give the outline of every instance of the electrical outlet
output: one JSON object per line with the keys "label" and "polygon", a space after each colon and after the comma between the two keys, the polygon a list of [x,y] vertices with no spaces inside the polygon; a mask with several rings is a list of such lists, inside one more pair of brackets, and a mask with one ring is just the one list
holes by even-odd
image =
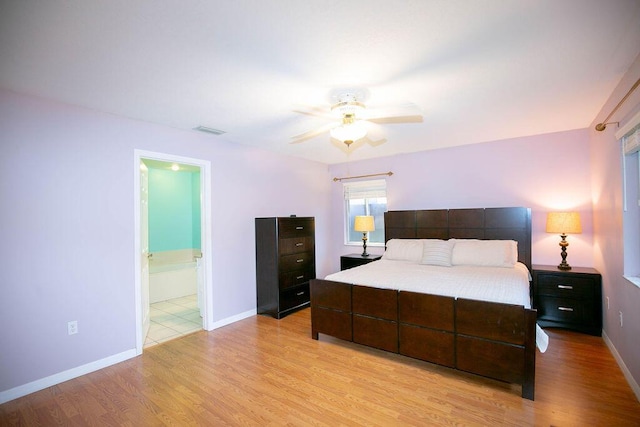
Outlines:
{"label": "electrical outlet", "polygon": [[68,324],[68,335],[78,334],[78,322],[76,321],[69,321]]}
{"label": "electrical outlet", "polygon": [[607,308],[608,311],[610,307],[610,303],[608,295],[606,298]]}
{"label": "electrical outlet", "polygon": [[620,323],[620,327],[623,327],[623,312],[621,311],[619,311],[619,317]]}

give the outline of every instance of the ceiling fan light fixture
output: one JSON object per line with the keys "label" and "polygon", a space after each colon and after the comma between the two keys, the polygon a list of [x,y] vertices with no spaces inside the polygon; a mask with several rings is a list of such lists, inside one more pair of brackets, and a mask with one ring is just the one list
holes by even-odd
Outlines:
{"label": "ceiling fan light fixture", "polygon": [[341,117],[349,114],[354,116],[364,111],[365,105],[359,102],[353,101],[355,102],[341,102],[332,106],[331,109],[332,111]]}
{"label": "ceiling fan light fixture", "polygon": [[351,141],[352,142],[360,139],[366,136],[367,130],[362,122],[358,121],[354,121],[353,123],[344,123],[341,125],[332,129],[331,129],[330,133],[332,137],[344,143],[347,141]]}
{"label": "ceiling fan light fixture", "polygon": [[357,116],[364,111],[366,107],[365,104],[358,100],[357,96],[352,93],[346,93],[338,96],[338,102],[331,106],[331,112],[341,117],[348,115],[350,115],[354,117]]}

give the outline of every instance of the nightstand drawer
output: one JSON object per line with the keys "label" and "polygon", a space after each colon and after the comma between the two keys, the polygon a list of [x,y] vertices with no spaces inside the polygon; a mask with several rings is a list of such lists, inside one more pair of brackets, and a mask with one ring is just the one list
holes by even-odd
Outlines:
{"label": "nightstand drawer", "polygon": [[596,283],[592,278],[572,277],[568,277],[560,275],[548,274],[538,274],[538,295],[545,295],[569,298],[593,298]]}
{"label": "nightstand drawer", "polygon": [[280,311],[289,310],[287,309],[293,308],[310,301],[309,285],[307,284],[297,287],[282,291],[280,295]]}
{"label": "nightstand drawer", "polygon": [[544,297],[538,298],[538,319],[567,323],[589,325],[594,322],[592,313],[594,312],[593,302],[566,298]]}
{"label": "nightstand drawer", "polygon": [[344,270],[359,266],[373,262],[381,259],[382,255],[369,255],[368,257],[364,257],[360,254],[350,254],[348,255],[344,255],[340,257],[340,269]]}

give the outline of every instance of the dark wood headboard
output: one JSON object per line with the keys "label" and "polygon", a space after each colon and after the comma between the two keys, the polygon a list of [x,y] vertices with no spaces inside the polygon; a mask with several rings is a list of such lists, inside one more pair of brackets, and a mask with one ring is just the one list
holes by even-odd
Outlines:
{"label": "dark wood headboard", "polygon": [[522,207],[507,207],[502,208],[445,209],[431,210],[389,211],[385,213],[385,241],[396,238],[427,239],[447,239],[451,238],[470,239],[503,240],[514,240],[518,242],[518,261],[523,262],[531,271],[531,209]]}

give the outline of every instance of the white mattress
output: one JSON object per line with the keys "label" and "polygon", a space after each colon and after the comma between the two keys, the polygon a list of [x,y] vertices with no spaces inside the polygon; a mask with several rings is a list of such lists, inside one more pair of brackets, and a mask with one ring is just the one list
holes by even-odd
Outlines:
{"label": "white mattress", "polygon": [[382,259],[378,261],[329,275],[324,279],[346,283],[363,285],[381,288],[400,290],[503,303],[520,305],[530,309],[529,272],[523,263],[517,263],[514,268],[494,267],[459,266],[446,267],[418,264],[413,262]]}

